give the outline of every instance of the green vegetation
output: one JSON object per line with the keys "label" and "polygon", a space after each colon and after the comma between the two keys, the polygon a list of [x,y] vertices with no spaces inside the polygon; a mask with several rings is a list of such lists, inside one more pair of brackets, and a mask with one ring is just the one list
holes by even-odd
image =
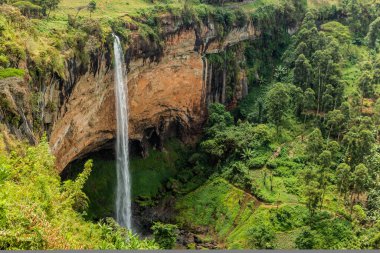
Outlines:
{"label": "green vegetation", "polygon": [[[357,1],[344,1],[344,5],[317,9],[306,14],[298,32],[287,41],[286,50],[277,51],[280,55],[270,54],[272,65],[261,65],[262,56],[253,52],[255,44],[246,46],[246,67],[257,77],[250,79],[251,92],[233,112],[235,119],[219,104],[210,105],[208,124],[198,152],[202,152],[209,158],[204,166],[212,171],[208,181],[179,199],[176,207],[179,213],[177,217],[178,224],[193,231],[212,231],[212,240],[218,243],[219,247],[238,248],[360,249],[378,249],[379,223],[378,209],[372,206],[372,194],[379,190],[378,172],[379,154],[377,107],[379,83],[377,77],[379,57],[377,39],[375,35],[376,26],[375,15],[354,19],[361,24],[354,27],[352,23]],[[323,17],[328,13],[330,20],[316,26],[316,17]],[[363,1],[359,8],[368,9],[375,6],[375,2]],[[347,18],[338,21],[333,19],[339,13],[347,13]],[[279,50],[275,40],[272,45]]]}
{"label": "green vegetation", "polygon": [[[229,46],[222,52],[204,55],[208,65],[212,69],[211,80],[213,87],[226,87],[218,103],[210,104],[203,135],[193,148],[186,148],[179,141],[171,140],[163,144],[162,151],[150,148],[146,158],[131,156],[132,191],[134,201],[141,209],[166,213],[168,202],[175,211],[162,217],[153,216],[146,219],[154,240],[142,240],[117,225],[112,218],[114,210],[115,162],[113,158],[103,159],[95,155],[92,160],[73,163],[66,181],[62,182],[57,173],[45,137],[34,147],[16,142],[3,131],[0,139],[0,249],[89,249],[174,248],[178,237],[185,231],[195,235],[196,240],[182,245],[191,248],[212,247],[234,249],[380,249],[380,243],[380,38],[380,6],[378,0],[344,0],[340,1],[304,0],[264,0],[242,3],[234,1],[143,1],[72,0],[26,1],[0,0],[0,79],[16,76],[26,78],[32,90],[33,132],[43,134],[40,105],[46,85],[53,79],[62,82],[68,81],[66,65],[73,61],[81,74],[96,72],[97,58],[112,50],[112,31],[120,36],[127,51],[134,39],[145,47],[137,50],[143,60],[158,61],[164,52],[165,29],[162,19],[168,12],[182,29],[194,28],[196,32],[212,21],[217,40],[222,43],[231,30],[253,24],[257,38]],[[0,96],[1,111],[6,123],[12,126],[20,125],[20,116],[10,111],[9,101]],[[242,75],[247,79],[249,94],[238,103]]]}
{"label": "green vegetation", "polygon": [[153,233],[155,240],[160,246],[163,249],[172,249],[175,245],[177,234],[176,235],[177,226],[175,225],[169,224],[165,224],[158,222],[156,222],[152,227]]}
{"label": "green vegetation", "polygon": [[[149,156],[144,159],[139,156],[132,156],[130,160],[130,169],[132,181],[132,198],[141,206],[151,206],[158,202],[154,200],[160,196],[166,187],[176,187],[176,182],[172,179],[177,173],[177,165],[181,158],[185,154],[186,150],[182,143],[174,139],[166,142],[163,146],[166,151],[161,151],[154,149],[148,149]],[[91,173],[83,188],[83,191],[89,199],[89,205],[85,217],[90,220],[99,220],[106,217],[113,217],[115,204],[116,192],[116,163],[113,157],[112,150],[105,150],[100,153],[107,153],[107,158],[97,153],[89,156],[93,161],[93,168]],[[64,178],[74,179],[81,172],[86,160],[86,159],[75,162],[68,167]]]}
{"label": "green vegetation", "polygon": [[177,140],[170,140],[164,144],[164,151],[161,151],[152,149],[148,150],[148,157],[144,159],[140,157],[132,157],[130,162],[131,174],[133,179],[132,186],[132,192],[134,196],[144,199],[149,199],[159,194],[163,185],[165,185],[169,179],[177,173],[176,167],[176,163],[184,151],[183,145]]}
{"label": "green vegetation", "polygon": [[85,221],[84,216],[81,212],[85,210],[88,204],[87,197],[82,190],[85,183],[92,169],[92,161],[88,161],[85,165],[84,171],[74,180],[66,181],[62,184],[54,166],[54,158],[50,153],[45,137],[36,147],[28,147],[11,139],[6,133],[0,136],[0,194],[1,198],[0,207],[0,249],[22,249],[26,250],[39,249],[106,249],[157,248],[153,241],[141,240],[116,224],[112,219],[104,220],[97,224]]}
{"label": "green vegetation", "polygon": [[275,233],[273,229],[271,228],[269,224],[261,224],[263,225],[256,226],[249,230],[248,229],[247,235],[249,239],[248,239],[251,246],[251,247],[256,248],[267,249],[271,249],[275,248],[274,239],[275,241]]}
{"label": "green vegetation", "polygon": [[25,73],[24,70],[20,69],[8,68],[4,69],[0,69],[0,79],[2,79],[10,77],[23,77]]}
{"label": "green vegetation", "polygon": [[[241,202],[246,201],[247,206],[253,207],[256,201],[251,197],[247,195],[241,190],[233,186],[223,179],[217,178],[209,182],[208,182],[186,196],[178,202],[176,207],[180,212],[178,219],[179,224],[186,224],[186,221],[192,221],[187,225],[194,226],[207,226],[212,225],[215,230],[220,236],[224,236],[229,233],[232,228],[233,230],[234,221],[239,214],[240,213],[245,211],[244,207],[241,207]],[[248,207],[246,211],[250,211]]]}

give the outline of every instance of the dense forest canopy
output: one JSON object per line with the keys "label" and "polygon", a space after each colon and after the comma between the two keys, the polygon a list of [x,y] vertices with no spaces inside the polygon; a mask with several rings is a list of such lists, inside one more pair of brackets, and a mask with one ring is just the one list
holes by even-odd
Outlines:
{"label": "dense forest canopy", "polygon": [[[26,80],[30,88],[32,123],[28,128],[37,138],[27,141],[24,135],[10,131],[21,127],[25,114],[17,110],[5,91],[0,93],[0,249],[168,249],[175,248],[198,249],[208,248],[253,249],[380,249],[380,0],[330,0],[183,1],[150,1],[138,0],[122,1],[42,0],[0,0],[0,85],[16,77]],[[96,158],[72,165],[77,168],[66,179],[55,169],[55,159],[50,150],[43,114],[57,110],[60,105],[43,103],[43,94],[53,79],[75,84],[66,68],[71,57],[81,63],[78,72],[96,74],[94,60],[100,51],[109,50],[113,32],[117,34],[125,45],[131,42],[136,31],[149,50],[139,52],[144,60],[149,59],[153,66],[165,53],[163,30],[159,18],[169,13],[173,16],[183,29],[199,33],[200,27],[212,24],[218,41],[222,43],[230,33],[252,25],[257,32],[255,38],[228,45],[223,52],[204,53],[203,59],[212,69],[211,81],[224,87],[224,102],[209,104],[207,120],[195,144],[187,145],[175,139],[164,142],[161,151],[151,148],[147,157],[135,156],[131,158],[134,200],[137,210],[158,210],[169,203],[170,214],[145,218],[144,228],[148,231],[145,239],[119,226],[113,218],[113,199],[102,200],[101,194],[113,194],[112,183],[115,175],[100,172],[115,167],[114,163]],[[237,99],[237,87],[246,76],[248,92],[244,98]],[[65,91],[68,95],[74,87],[70,86]]]}

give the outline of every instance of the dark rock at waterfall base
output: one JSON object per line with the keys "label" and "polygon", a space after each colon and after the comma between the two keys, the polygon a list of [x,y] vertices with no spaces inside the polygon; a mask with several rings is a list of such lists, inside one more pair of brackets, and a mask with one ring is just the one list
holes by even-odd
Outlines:
{"label": "dark rock at waterfall base", "polygon": [[134,203],[132,206],[133,217],[134,223],[134,227],[138,228],[137,232],[143,236],[147,236],[152,234],[151,227],[153,226],[154,222],[159,221],[165,223],[173,223],[174,215],[175,214],[174,205],[175,198],[172,196],[166,198],[161,201],[156,205],[150,206],[144,206]]}
{"label": "dark rock at waterfall base", "polygon": [[202,235],[198,234],[197,232],[193,232],[186,230],[180,230],[180,231],[177,238],[177,244],[188,249],[219,249],[218,244],[214,241],[208,241],[210,240],[205,241],[202,239]]}

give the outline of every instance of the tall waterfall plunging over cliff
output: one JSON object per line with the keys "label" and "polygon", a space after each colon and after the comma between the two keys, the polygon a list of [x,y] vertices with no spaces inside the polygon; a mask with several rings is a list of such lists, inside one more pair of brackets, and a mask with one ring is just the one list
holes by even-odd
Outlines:
{"label": "tall waterfall plunging over cliff", "polygon": [[128,143],[129,139],[128,134],[128,88],[125,84],[123,70],[123,55],[120,41],[118,37],[114,34],[115,79],[116,114],[117,120],[117,136],[116,144],[117,166],[117,183],[116,206],[116,219],[119,224],[130,229],[132,228],[131,215],[131,184],[129,168],[129,150]]}

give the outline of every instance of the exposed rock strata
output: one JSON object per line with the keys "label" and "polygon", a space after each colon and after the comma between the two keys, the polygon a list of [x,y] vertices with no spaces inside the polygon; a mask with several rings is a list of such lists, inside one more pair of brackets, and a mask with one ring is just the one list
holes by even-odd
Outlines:
{"label": "exposed rock strata", "polygon": [[[145,144],[150,142],[157,146],[165,138],[175,135],[190,142],[197,133],[205,119],[207,102],[211,93],[219,92],[224,93],[223,88],[218,87],[218,91],[207,92],[210,83],[204,75],[207,70],[203,56],[207,53],[214,53],[223,51],[226,47],[256,36],[253,27],[249,25],[239,29],[233,29],[222,42],[216,40],[217,34],[211,24],[207,27],[184,29],[176,20],[169,17],[163,17],[161,28],[163,34],[166,38],[163,48],[158,48],[153,45],[141,45],[138,35],[126,52],[126,64],[128,68],[128,78],[130,121],[130,138],[140,141],[143,150]],[[100,148],[114,138],[115,134],[114,93],[113,72],[108,65],[107,56],[102,55],[97,64],[95,74],[90,71],[78,77],[74,73],[70,74],[76,81],[72,84],[60,110],[54,118],[50,139],[52,151],[57,156],[57,166],[60,171],[70,162],[90,152]],[[57,97],[60,93],[58,84],[56,90],[49,92]],[[246,88],[240,88],[239,97],[243,97]],[[159,140],[152,141],[153,137]],[[242,86],[247,85],[242,81]]]}
{"label": "exposed rock strata", "polygon": [[31,91],[30,91],[26,81],[24,79],[17,77],[11,77],[4,79],[0,80],[0,122],[5,122],[9,130],[20,139],[26,137],[31,143],[35,143],[35,138],[32,125],[33,120],[32,116],[31,99]]}

